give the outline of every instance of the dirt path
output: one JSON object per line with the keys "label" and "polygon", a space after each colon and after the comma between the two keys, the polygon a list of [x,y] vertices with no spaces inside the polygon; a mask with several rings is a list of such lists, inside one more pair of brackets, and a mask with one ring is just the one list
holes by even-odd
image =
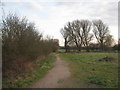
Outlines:
{"label": "dirt path", "polygon": [[57,88],[64,87],[64,83],[66,79],[70,77],[70,73],[69,69],[67,65],[68,65],[68,63],[62,60],[61,59],[59,55],[56,55],[57,60],[53,63],[54,67],[49,71],[48,72],[45,76],[46,77],[41,78],[43,79],[37,80],[39,81],[35,83],[32,87],[33,88]]}

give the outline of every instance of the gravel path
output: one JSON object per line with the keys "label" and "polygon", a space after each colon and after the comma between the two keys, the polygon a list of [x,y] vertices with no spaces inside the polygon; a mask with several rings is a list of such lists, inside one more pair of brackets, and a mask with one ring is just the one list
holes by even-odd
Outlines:
{"label": "gravel path", "polygon": [[60,56],[58,55],[56,55],[56,59],[58,59],[53,63],[54,67],[50,70],[48,72],[45,76],[36,82],[32,87],[33,88],[57,88],[64,87],[64,83],[66,79],[70,77],[70,72],[68,66],[67,67],[68,63],[65,61],[61,60]]}

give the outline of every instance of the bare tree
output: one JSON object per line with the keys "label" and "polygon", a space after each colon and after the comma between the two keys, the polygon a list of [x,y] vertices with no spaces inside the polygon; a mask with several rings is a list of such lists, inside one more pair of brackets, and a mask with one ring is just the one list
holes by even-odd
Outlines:
{"label": "bare tree", "polygon": [[78,49],[78,51],[81,51],[81,39],[80,39],[78,34],[77,31],[79,31],[80,27],[79,21],[77,20],[76,20],[72,22],[68,22],[68,23],[65,27],[66,31],[68,32],[69,38],[72,43],[76,43],[75,44]]}
{"label": "bare tree", "polygon": [[83,34],[81,28],[80,21],[78,20],[74,20],[72,23],[72,29],[74,33],[71,35],[74,36],[74,41],[76,44],[77,49],[78,47],[78,51],[81,51],[81,49],[83,42]]}
{"label": "bare tree", "polygon": [[[89,43],[91,40],[93,36],[94,35],[90,34],[91,25],[90,21],[86,20],[81,20],[83,21],[77,20],[73,20],[75,21],[69,22],[67,24],[64,28],[64,29],[67,33],[67,36],[70,38],[68,39],[72,41],[71,42],[75,44],[78,49],[78,51],[81,51],[81,48],[83,45],[86,46],[87,50],[88,52],[89,50],[88,46],[89,48]],[[63,33],[66,35],[64,31]]]}
{"label": "bare tree", "polygon": [[94,20],[93,23],[93,29],[94,27],[93,31],[95,36],[97,40],[100,45],[101,50],[104,50],[104,45],[106,37],[109,33],[108,26],[105,24],[104,24],[102,20]]}
{"label": "bare tree", "polygon": [[70,42],[70,38],[69,34],[67,30],[68,30],[66,26],[60,30],[61,33],[64,39],[65,52],[68,52],[68,43]]}
{"label": "bare tree", "polygon": [[81,20],[80,22],[82,34],[82,37],[83,41],[82,39],[84,47],[86,47],[86,49],[89,53],[89,46],[91,39],[92,41],[93,36],[94,35],[90,34],[91,26],[91,22],[88,20]]}
{"label": "bare tree", "polygon": [[[87,49],[85,50],[89,52],[89,46],[94,36],[93,35],[91,32],[91,28],[92,24],[89,20],[75,20],[71,22],[68,22],[66,26],[64,26],[64,27],[61,31],[61,33],[63,36],[65,40],[65,46],[66,48],[68,44],[72,46],[72,45],[77,47],[79,52],[80,50],[81,52],[81,47],[83,46]],[[105,46],[107,46],[111,44],[113,39],[112,40],[112,36],[109,33],[108,26],[101,21],[103,20],[94,20],[93,23],[93,32],[95,36],[96,40],[97,38],[99,48],[102,50],[106,49],[105,48]]]}
{"label": "bare tree", "polygon": [[86,48],[88,52],[89,50],[89,44],[92,39],[93,35],[91,33],[90,35],[91,26],[91,22],[87,20],[80,20],[82,21],[78,20],[75,20],[69,24],[68,23],[68,27],[71,28],[67,31],[69,31],[69,34],[73,39],[76,44],[76,46],[77,46],[79,51],[81,51],[81,47],[84,45]]}

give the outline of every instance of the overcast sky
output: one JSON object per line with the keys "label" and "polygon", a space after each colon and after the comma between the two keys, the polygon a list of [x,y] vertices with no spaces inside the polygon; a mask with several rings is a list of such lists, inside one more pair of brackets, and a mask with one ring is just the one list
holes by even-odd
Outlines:
{"label": "overcast sky", "polygon": [[[72,21],[78,19],[88,19],[92,21],[92,20],[97,19],[102,19],[109,27],[110,32],[114,37],[117,41],[118,35],[118,1],[120,0],[2,0],[3,3],[4,1],[4,5],[3,7],[5,11],[6,15],[9,12],[17,13],[17,15],[22,16],[26,16],[30,21],[34,22],[39,32],[42,32],[45,36],[48,35],[52,36],[56,39],[59,39],[60,45],[63,45],[64,40],[63,39],[61,33],[60,35],[60,30],[68,21]],[[2,13],[2,10],[1,11]]]}

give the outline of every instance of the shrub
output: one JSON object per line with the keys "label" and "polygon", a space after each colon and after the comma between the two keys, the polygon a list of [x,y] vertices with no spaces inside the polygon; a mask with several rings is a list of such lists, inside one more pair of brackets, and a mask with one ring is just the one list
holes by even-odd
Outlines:
{"label": "shrub", "polygon": [[[15,14],[8,14],[7,17],[4,17],[1,23],[0,30],[1,28],[2,34],[2,47],[3,67],[3,76],[10,76],[14,71],[14,75],[15,75],[24,71],[25,68],[21,68],[24,67],[26,62],[30,62],[34,60],[39,56],[46,56],[50,54],[53,50],[54,49],[53,46],[55,43],[49,39],[43,39],[43,35],[40,33],[38,33],[36,27],[35,29],[35,24],[30,22],[25,18],[23,17],[19,17]],[[9,70],[9,73],[5,73],[8,72]],[[22,65],[24,66],[19,66]]]}

